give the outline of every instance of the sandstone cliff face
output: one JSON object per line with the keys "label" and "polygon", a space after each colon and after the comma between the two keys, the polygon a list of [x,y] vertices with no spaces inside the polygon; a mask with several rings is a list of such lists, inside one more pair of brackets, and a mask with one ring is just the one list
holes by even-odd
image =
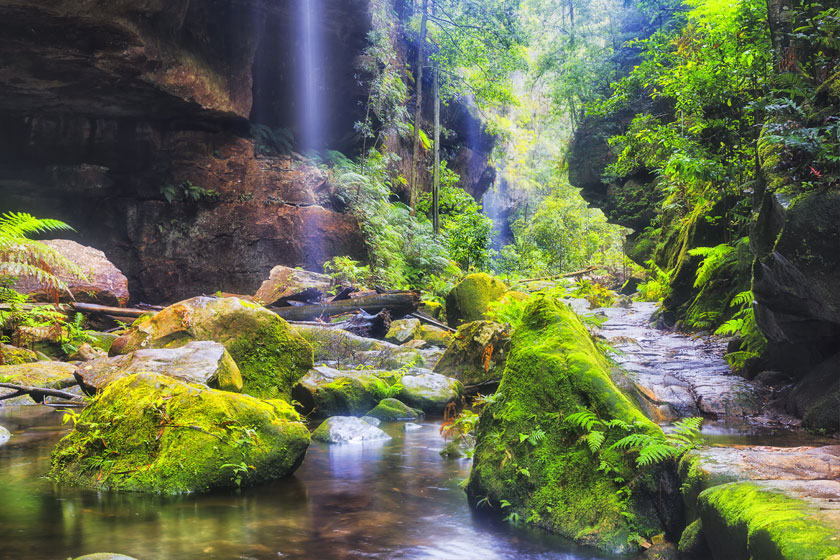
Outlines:
{"label": "sandstone cliff face", "polygon": [[[326,175],[293,157],[269,156],[250,136],[251,123],[286,129],[299,137],[302,113],[296,86],[300,81],[300,2],[287,0],[0,0],[0,208],[59,218],[77,228],[76,240],[101,250],[127,275],[133,299],[151,302],[170,302],[204,292],[253,293],[274,265],[301,266],[317,271],[334,254],[363,260],[367,257],[358,224],[331,200]],[[359,147],[352,123],[362,119],[367,92],[359,81],[357,60],[365,47],[370,24],[367,0],[318,0],[317,5],[323,50],[320,71],[325,147],[352,153]],[[486,154],[474,155],[459,144],[461,167],[475,169],[465,182],[477,185],[486,168]]]}

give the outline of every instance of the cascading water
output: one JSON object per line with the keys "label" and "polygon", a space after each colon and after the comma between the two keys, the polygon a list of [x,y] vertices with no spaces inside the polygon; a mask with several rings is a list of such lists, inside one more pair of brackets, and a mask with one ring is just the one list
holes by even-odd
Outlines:
{"label": "cascading water", "polygon": [[323,149],[323,99],[321,85],[324,81],[323,70],[323,37],[321,31],[321,20],[320,0],[301,0],[299,19],[300,42],[299,63],[299,83],[298,96],[300,109],[299,140],[300,149],[307,154],[316,153]]}

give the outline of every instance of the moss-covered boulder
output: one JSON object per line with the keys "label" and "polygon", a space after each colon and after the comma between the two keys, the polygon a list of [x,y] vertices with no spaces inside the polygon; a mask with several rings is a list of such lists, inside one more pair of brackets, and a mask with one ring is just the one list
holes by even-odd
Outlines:
{"label": "moss-covered boulder", "polygon": [[713,487],[700,494],[698,503],[706,540],[715,560],[753,560],[763,559],[786,560],[825,560],[840,555],[840,512],[830,501],[840,499],[840,481],[803,481],[735,482]]}
{"label": "moss-covered boulder", "polygon": [[404,375],[400,378],[401,389],[399,393],[399,399],[411,406],[421,410],[426,413],[435,414],[442,413],[449,403],[459,403],[464,394],[463,385],[458,381],[439,374],[421,370]]}
{"label": "moss-covered boulder", "polygon": [[375,339],[362,337],[337,328],[316,326],[297,326],[296,329],[303,338],[313,346],[315,363],[323,364],[340,369],[348,369],[361,366],[374,369],[397,369],[409,365],[421,366],[430,362],[434,363],[435,359],[418,350]]}
{"label": "moss-covered boulder", "polygon": [[[76,368],[73,364],[54,361],[40,361],[28,363],[0,366],[0,382],[24,386],[64,390],[77,385],[73,374]],[[0,406],[7,405],[30,405],[35,403],[28,395],[0,401]],[[8,395],[15,392],[15,389],[0,388],[0,396]]]}
{"label": "moss-covered boulder", "polygon": [[222,344],[233,358],[240,370],[243,381],[243,392],[260,398],[289,397],[292,387],[313,365],[313,349],[286,321],[259,305],[237,298],[196,297],[170,306],[150,317],[136,321],[129,331],[114,342],[110,350],[111,355],[125,354],[146,348],[177,348],[196,340],[214,341]]}
{"label": "moss-covered boulder", "polygon": [[414,339],[417,332],[421,325],[419,319],[410,318],[412,319],[402,319],[391,322],[390,328],[385,338],[390,341],[400,344],[408,341]]}
{"label": "moss-covered boulder", "polygon": [[14,365],[34,362],[38,360],[37,354],[33,351],[28,349],[20,348],[11,345],[0,343],[0,354],[2,354],[4,365]]}
{"label": "moss-covered boulder", "polygon": [[498,300],[507,290],[507,286],[499,280],[485,273],[477,273],[468,275],[450,291],[446,298],[446,312],[448,324],[453,327],[457,327],[464,323],[483,319],[489,303]]}
{"label": "moss-covered boulder", "polygon": [[413,409],[399,400],[392,398],[387,398],[382,400],[379,404],[365,415],[385,422],[404,421],[408,421],[421,419],[423,415],[421,411]]}
{"label": "moss-covered boulder", "polygon": [[221,344],[210,341],[192,341],[179,348],[150,349],[140,350],[125,355],[95,358],[80,366],[75,373],[76,378],[86,393],[91,394],[101,391],[108,385],[118,379],[135,373],[148,372],[160,373],[190,383],[197,383],[225,391],[240,392],[243,386],[240,370],[230,355]]}
{"label": "moss-covered boulder", "polygon": [[305,413],[314,413],[317,417],[336,416],[361,416],[390,394],[389,388],[395,381],[394,376],[385,376],[386,372],[373,370],[339,370],[320,365],[307,373],[294,387],[292,393],[293,399],[299,402]]}
{"label": "moss-covered boulder", "polygon": [[486,321],[473,321],[459,327],[451,342],[433,371],[458,379],[467,387],[476,387],[480,389],[482,385],[496,383],[501,379],[510,346],[510,328],[504,324]]}
{"label": "moss-covered boulder", "polygon": [[58,483],[101,490],[130,491],[170,494],[207,491],[213,488],[256,484],[290,475],[302,462],[310,437],[304,424],[281,417],[273,405],[249,396],[219,391],[153,373],[139,373],[116,381],[107,387],[79,416],[72,431],[58,443],[53,453],[50,477]]}
{"label": "moss-covered boulder", "polygon": [[[586,410],[593,412],[603,421],[619,420],[650,436],[662,436],[659,427],[649,421],[612,382],[608,362],[596,347],[587,329],[567,306],[547,296],[536,294],[526,308],[521,324],[513,334],[510,353],[495,400],[483,410],[476,431],[474,462],[466,489],[472,505],[488,503],[497,509],[584,544],[614,553],[626,553],[636,549],[638,537],[648,538],[666,531],[662,519],[669,520],[672,513],[676,485],[661,487],[659,482],[668,480],[669,471],[664,467],[638,468],[631,455],[609,447],[627,432],[608,430],[597,454],[593,454],[580,437],[580,431],[563,420],[567,415]],[[499,507],[503,500],[511,505],[503,510]]]}
{"label": "moss-covered boulder", "polygon": [[416,339],[424,341],[429,344],[435,346],[447,348],[452,339],[452,333],[449,331],[442,328],[431,325],[421,325],[417,330],[415,334]]}
{"label": "moss-covered boulder", "polygon": [[373,440],[381,440],[390,439],[389,435],[379,428],[360,418],[349,416],[334,416],[325,420],[312,434],[312,439],[326,443],[355,443]]}

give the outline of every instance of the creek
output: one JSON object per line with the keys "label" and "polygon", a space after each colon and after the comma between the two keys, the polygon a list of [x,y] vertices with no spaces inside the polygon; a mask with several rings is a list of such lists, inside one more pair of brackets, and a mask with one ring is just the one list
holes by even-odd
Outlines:
{"label": "creek", "polygon": [[119,552],[142,560],[219,559],[339,559],[343,558],[596,560],[604,557],[537,530],[512,527],[489,515],[473,512],[459,484],[469,473],[470,461],[444,459],[438,454],[446,443],[439,433],[439,422],[422,422],[419,429],[406,431],[402,422],[382,425],[392,440],[331,446],[313,441],[304,462],[292,477],[253,488],[171,498],[134,494],[101,493],[56,487],[42,476],[48,471],[51,448],[68,429],[60,423],[62,415],[42,406],[10,407],[0,408],[0,422],[14,434],[11,441],[0,449],[0,525],[3,531],[0,558],[23,560],[52,560],[101,551]]}

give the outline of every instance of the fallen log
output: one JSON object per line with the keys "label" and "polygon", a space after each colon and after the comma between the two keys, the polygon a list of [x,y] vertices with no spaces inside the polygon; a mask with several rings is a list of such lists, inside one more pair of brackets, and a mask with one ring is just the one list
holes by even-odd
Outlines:
{"label": "fallen log", "polygon": [[95,304],[85,303],[71,303],[72,307],[77,311],[85,313],[91,313],[105,315],[112,315],[116,316],[137,318],[152,311],[148,309],[139,309],[112,307]]}
{"label": "fallen log", "polygon": [[25,395],[29,395],[36,403],[42,403],[46,397],[50,396],[70,400],[80,401],[79,396],[68,392],[55,389],[36,387],[6,383],[0,383],[0,388],[11,389],[17,392],[4,395],[0,395],[0,401],[18,397]]}
{"label": "fallen log", "polygon": [[383,310],[388,310],[392,318],[400,318],[415,311],[419,307],[420,299],[418,292],[400,292],[398,293],[364,296],[354,299],[300,306],[274,307],[269,308],[272,312],[289,321],[311,321],[344,314],[361,310],[372,315],[376,315]]}
{"label": "fallen log", "polygon": [[449,332],[453,333],[457,332],[457,330],[431,317],[424,313],[420,312],[414,312],[414,313],[407,315],[406,318],[415,318],[419,320],[424,323],[446,330]]}
{"label": "fallen log", "polygon": [[599,269],[599,267],[592,265],[585,269],[577,271],[566,273],[536,278],[526,279],[515,282],[513,286],[532,282],[553,280],[563,278],[570,278],[587,274],[595,271]]}

